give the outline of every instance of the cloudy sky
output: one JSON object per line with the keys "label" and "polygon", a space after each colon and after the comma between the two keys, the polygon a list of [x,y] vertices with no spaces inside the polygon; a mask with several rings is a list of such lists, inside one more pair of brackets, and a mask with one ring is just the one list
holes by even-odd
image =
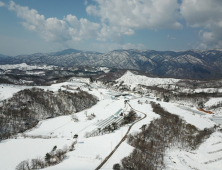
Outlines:
{"label": "cloudy sky", "polygon": [[222,0],[64,0],[16,0],[12,1],[6,0],[0,0],[0,54],[9,55],[30,54],[40,52],[54,52],[69,48],[91,51],[105,52],[117,49],[138,49],[161,50],[159,51],[169,50],[178,51],[192,49],[207,49],[222,48]]}

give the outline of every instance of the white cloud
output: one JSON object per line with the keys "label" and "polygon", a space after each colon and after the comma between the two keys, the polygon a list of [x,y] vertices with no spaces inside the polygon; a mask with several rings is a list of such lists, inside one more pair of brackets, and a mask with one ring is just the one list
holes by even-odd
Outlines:
{"label": "white cloud", "polygon": [[[122,35],[123,31],[124,31],[126,30],[122,30],[118,27],[112,27],[105,25],[107,24],[102,24],[102,28],[100,32],[99,31],[99,35],[97,39],[97,40],[101,41],[105,41],[110,40],[118,43],[122,43],[123,41]],[[126,31],[129,33],[130,33],[131,30]]]}
{"label": "white cloud", "polygon": [[100,18],[102,28],[97,39],[97,40],[104,41],[110,40],[119,43],[123,43],[122,35],[130,36],[135,34],[135,30],[150,29],[156,30],[157,29],[180,29],[184,27],[176,20],[179,18],[179,5],[176,0],[154,0],[156,1],[150,0],[138,0],[140,1],[134,0],[94,0],[98,3],[95,5],[91,5],[87,6],[86,11],[89,15],[92,15]]}
{"label": "white cloud", "polygon": [[[206,49],[214,47],[218,48],[222,48],[222,4],[222,0],[185,0],[178,2],[178,0],[100,0],[94,0],[96,5],[88,5],[86,8],[86,12],[90,15],[100,18],[100,23],[92,22],[84,18],[79,19],[75,16],[71,14],[63,17],[63,19],[53,18],[47,18],[43,15],[39,14],[37,10],[21,6],[16,4],[12,1],[7,5],[0,1],[0,6],[6,6],[10,11],[15,11],[18,17],[24,20],[22,24],[25,28],[31,31],[36,32],[39,36],[47,41],[57,42],[67,44],[79,43],[88,39],[92,39],[104,42],[102,43],[95,44],[95,48],[102,49],[98,51],[105,51],[101,48],[113,50],[113,49],[146,48],[142,45],[124,44],[123,35],[130,36],[134,35],[136,30],[150,29],[154,30],[165,29],[182,29],[183,27],[179,20],[183,17],[187,23],[187,26],[194,28],[199,28],[199,37],[202,42],[200,42],[198,48]],[[177,38],[167,35],[167,38],[174,40]],[[89,3],[85,0],[84,2],[85,6]]]}
{"label": "white cloud", "polygon": [[202,41],[202,43],[200,43],[199,47],[205,49],[207,48],[218,47],[222,48],[221,42],[222,36],[222,9],[222,1],[220,0],[183,0],[182,2],[181,9],[181,13],[186,20],[189,27],[200,27],[201,29],[199,32],[199,36]]}
{"label": "white cloud", "polygon": [[[75,16],[74,16],[70,14],[65,17],[61,20],[56,18],[49,18],[45,19],[44,15],[40,15],[35,9],[30,9],[27,7],[23,7],[14,3],[15,2],[11,1],[8,7],[9,10],[14,11],[16,12],[18,17],[23,19],[26,21],[21,24],[25,27],[25,28],[31,31],[35,32],[42,38],[48,41],[61,42],[63,42],[71,40],[76,41],[80,41],[84,39],[94,38],[98,36],[98,33],[100,26],[99,24],[91,22],[86,19],[81,18],[79,21]],[[71,26],[68,25],[70,24]]]}
{"label": "white cloud", "polygon": [[100,24],[91,22],[89,20],[81,18],[82,19],[78,20],[77,17],[70,14],[65,17],[64,16],[64,20],[69,22],[72,27],[69,28],[70,30],[71,35],[74,37],[84,37],[85,39],[96,38],[98,37],[98,33],[100,29]]}
{"label": "white cloud", "polygon": [[90,46],[90,48],[94,49],[96,51],[106,52],[118,49],[125,49],[123,50],[132,49],[145,50],[146,48],[143,44],[139,44],[135,45],[130,43],[124,44],[123,45],[116,43],[92,43]]}
{"label": "white cloud", "polygon": [[167,38],[174,40],[176,40],[176,38],[169,35],[167,35]]}
{"label": "white cloud", "polygon": [[203,50],[207,49],[207,45],[204,43],[200,43],[197,48],[198,49]]}
{"label": "white cloud", "polygon": [[[135,30],[144,29],[153,29],[157,28],[164,29],[180,29],[183,27],[177,20],[179,16],[179,11],[178,13],[179,5],[176,0],[154,0],[156,1],[150,0],[138,0],[140,1],[132,0],[95,0],[98,4],[97,6],[93,5],[89,5],[86,9],[88,14],[97,16],[101,18],[102,23],[109,23],[110,27],[119,27],[124,30],[131,29],[137,29]],[[122,32],[122,33],[128,34],[127,30]]]}
{"label": "white cloud", "polygon": [[207,26],[208,24],[215,23],[219,24],[220,21],[222,21],[222,11],[221,9],[222,5],[222,1],[220,0],[183,0],[181,7],[181,13],[186,20],[190,26],[194,27]]}
{"label": "white cloud", "polygon": [[5,6],[5,5],[1,0],[0,3],[0,7]]}
{"label": "white cloud", "polygon": [[126,49],[125,50],[130,49],[134,49],[143,50],[147,48],[142,44],[137,44],[137,46],[133,44],[129,43],[125,44],[123,44],[122,47],[122,49]]}
{"label": "white cloud", "polygon": [[110,40],[119,43],[123,42],[122,34],[130,35],[134,34],[134,30],[127,28],[111,27],[104,24],[101,25],[97,23],[95,23],[83,18],[79,19],[75,16],[70,14],[66,16],[61,20],[57,18],[48,18],[46,19],[44,15],[40,15],[37,10],[33,9],[29,9],[28,7],[24,7],[16,4],[11,0],[9,6],[8,4],[8,9],[16,12],[17,16],[25,20],[22,24],[25,28],[33,32],[36,32],[39,36],[47,41],[62,42],[71,41],[80,42],[85,39],[95,39],[101,41],[105,41]]}

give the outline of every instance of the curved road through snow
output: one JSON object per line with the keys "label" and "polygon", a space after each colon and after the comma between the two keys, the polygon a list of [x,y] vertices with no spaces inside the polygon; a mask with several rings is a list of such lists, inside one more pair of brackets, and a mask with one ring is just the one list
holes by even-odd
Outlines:
{"label": "curved road through snow", "polygon": [[135,111],[141,113],[145,116],[144,117],[138,120],[131,125],[130,125],[128,130],[122,139],[114,149],[104,160],[95,170],[99,170],[101,167],[102,169],[102,167],[110,158],[113,154],[114,152],[115,154],[115,152],[122,143],[127,137],[127,136],[129,133],[134,124],[135,124],[140,121],[146,118],[148,116],[146,114],[140,111],[133,109],[131,105],[128,103],[127,104]]}

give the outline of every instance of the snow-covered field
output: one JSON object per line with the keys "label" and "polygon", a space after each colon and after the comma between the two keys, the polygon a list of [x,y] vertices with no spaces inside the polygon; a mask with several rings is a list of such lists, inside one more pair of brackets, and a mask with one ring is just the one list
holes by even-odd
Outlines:
{"label": "snow-covered field", "polygon": [[45,75],[45,72],[43,71],[26,71],[26,74],[29,75]]}
{"label": "snow-covered field", "polygon": [[168,151],[166,155],[165,154],[165,159],[166,169],[169,169],[182,170],[180,169],[187,170],[193,169],[198,170],[219,170],[221,169],[222,157],[222,145],[221,138],[222,140],[222,135],[220,132],[216,132],[212,134],[210,138],[205,141],[197,150],[193,151],[187,151],[176,149]]}
{"label": "snow-covered field", "polygon": [[1,84],[0,87],[0,101],[7,99],[12,97],[14,93],[18,93],[17,92],[28,88],[32,88],[29,86],[19,86],[15,85]]}
{"label": "snow-covered field", "polygon": [[222,103],[222,98],[220,97],[216,98],[212,98],[204,104],[205,106],[206,107],[210,107],[216,105],[220,103]]}
{"label": "snow-covered field", "polygon": [[17,139],[10,139],[0,142],[0,169],[3,170],[14,170],[15,168],[21,161],[29,159],[29,160],[34,159],[38,157],[44,157],[47,152],[50,152],[55,145],[59,148],[63,148],[65,144],[66,145],[71,145],[71,141],[66,139],[61,138],[51,139],[34,139],[28,138],[22,139],[24,138],[19,138]]}
{"label": "snow-covered field", "polygon": [[[39,157],[44,158],[46,153],[51,151],[55,145],[59,149],[63,148],[65,145],[70,146],[75,139],[73,139],[73,135],[78,134],[77,145],[75,146],[75,150],[67,153],[67,157],[59,164],[46,168],[49,170],[92,170],[96,168],[114,148],[119,142],[128,130],[129,124],[116,130],[112,133],[88,138],[85,137],[86,132],[90,132],[98,128],[98,123],[115,114],[121,109],[126,112],[130,109],[124,105],[124,98],[120,98],[116,100],[112,100],[117,93],[104,88],[98,84],[92,84],[90,89],[82,82],[72,81],[74,82],[67,82],[51,85],[53,86],[45,86],[38,87],[47,90],[58,91],[58,89],[67,90],[66,86],[73,87],[68,89],[70,91],[74,91],[78,87],[98,97],[100,101],[93,107],[75,114],[79,120],[78,122],[74,122],[71,115],[58,117],[41,121],[39,123],[36,127],[26,132],[27,136],[51,136],[54,138],[46,139],[37,138],[33,139],[29,137],[25,138],[21,136],[16,139],[10,139],[0,142],[0,170],[13,170],[22,161],[28,159],[30,160]],[[216,132],[196,150],[192,153],[179,150],[175,148],[168,151],[165,157],[166,169],[191,169],[194,167],[197,169],[221,169],[222,158],[222,143],[218,143],[222,140],[222,133]],[[213,127],[215,123],[210,120],[210,115],[200,115],[190,110],[183,109],[172,103],[158,102],[163,107],[170,112],[180,116],[189,123],[194,125],[198,128],[201,129]],[[136,96],[138,99],[130,99],[130,105],[136,110],[144,113],[148,116],[134,125],[129,133],[134,133],[140,131],[141,125],[148,124],[155,118],[160,117],[152,111],[151,104],[146,104],[145,101],[156,101],[155,98],[141,97]],[[103,169],[112,170],[113,164],[120,163],[121,159],[129,154],[134,149],[124,141],[108,161],[102,168]],[[1,100],[9,98],[15,93],[25,88],[30,88],[32,87],[18,86],[9,86],[5,85],[0,87],[0,94]],[[156,80],[149,81],[148,84],[163,83],[170,83],[178,80],[167,79],[156,82]],[[87,120],[85,113],[89,114],[93,113],[97,116],[91,120]],[[136,82],[136,79],[129,80],[122,78],[120,81],[131,83]],[[142,79],[146,82],[145,78],[142,76],[137,79]],[[143,104],[138,104],[139,99]],[[213,162],[207,163],[212,160]]]}
{"label": "snow-covered field", "polygon": [[45,66],[47,65],[42,66],[38,66],[34,65],[35,66],[27,65],[26,63],[23,63],[19,64],[11,64],[13,65],[8,64],[4,65],[0,65],[0,69],[5,70],[13,69],[26,70],[41,69],[45,69],[50,70],[54,67],[58,67],[56,66]]}
{"label": "snow-covered field", "polygon": [[66,90],[65,86],[71,86],[75,88],[82,87],[86,84],[79,82],[65,82],[63,83],[53,84],[50,86],[25,86],[17,85],[5,84],[1,84],[0,87],[0,101],[10,98],[14,95],[13,94],[17,93],[17,92],[25,89],[29,89],[34,87],[38,88],[42,88],[46,90],[53,91],[58,91],[59,89],[64,90]]}

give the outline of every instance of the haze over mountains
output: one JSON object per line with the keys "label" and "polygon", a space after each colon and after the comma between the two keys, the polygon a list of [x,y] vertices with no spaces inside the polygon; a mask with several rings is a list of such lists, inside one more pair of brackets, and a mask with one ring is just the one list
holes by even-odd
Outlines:
{"label": "haze over mountains", "polygon": [[115,50],[110,52],[104,53],[93,52],[76,50],[74,49],[68,49],[59,52],[49,53],[38,53],[30,55],[20,55],[13,57],[8,56],[0,55],[0,64],[14,64],[25,63],[33,65],[34,64],[44,64],[60,66],[88,66],[97,67],[101,66],[113,68],[124,69],[133,69],[151,73],[164,76],[184,78],[201,79],[222,78],[222,49],[206,50],[202,51],[196,50],[183,51],[179,52],[169,51],[139,50],[129,49],[131,50]]}

